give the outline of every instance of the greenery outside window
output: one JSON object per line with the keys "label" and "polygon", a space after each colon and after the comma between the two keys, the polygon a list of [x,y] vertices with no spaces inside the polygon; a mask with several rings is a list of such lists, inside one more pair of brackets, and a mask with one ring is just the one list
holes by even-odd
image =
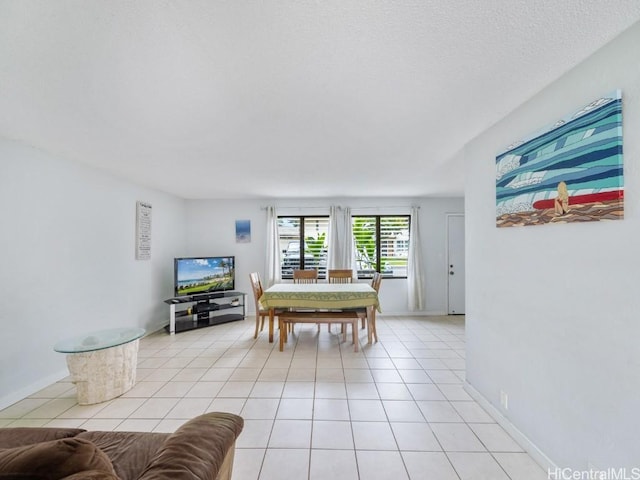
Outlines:
{"label": "greenery outside window", "polygon": [[363,279],[372,278],[374,272],[379,272],[386,278],[407,278],[410,215],[376,215],[374,216],[352,216],[352,225],[356,248],[356,259],[358,271],[358,278]]}
{"label": "greenery outside window", "polygon": [[326,279],[327,251],[327,245],[329,222],[329,216],[280,216],[278,220],[278,231],[281,256],[281,275],[283,279],[293,279],[293,269],[317,269],[319,278]]}

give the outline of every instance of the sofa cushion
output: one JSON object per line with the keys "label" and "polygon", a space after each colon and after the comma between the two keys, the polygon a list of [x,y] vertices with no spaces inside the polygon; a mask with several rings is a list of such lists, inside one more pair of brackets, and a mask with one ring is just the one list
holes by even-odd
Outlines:
{"label": "sofa cushion", "polygon": [[7,448],[11,448],[59,439],[73,437],[86,430],[83,429],[69,428],[26,427],[15,427],[11,428],[0,428],[0,449]]}
{"label": "sofa cushion", "polygon": [[88,431],[78,435],[78,437],[90,441],[109,457],[111,461],[117,476],[122,480],[136,480],[153,457],[171,434],[165,433],[141,432]]}
{"label": "sofa cushion", "polygon": [[112,465],[108,457],[89,441],[76,438],[67,438],[6,449],[0,449],[0,480],[16,480],[20,479],[39,480],[58,480],[83,471],[92,470],[97,470],[115,475]]}
{"label": "sofa cushion", "polygon": [[230,413],[212,412],[194,418],[183,425],[170,436],[152,460],[150,464],[138,480],[165,480],[188,479],[214,480],[222,467],[226,456],[233,449],[236,439],[242,430],[244,423],[242,417]]}

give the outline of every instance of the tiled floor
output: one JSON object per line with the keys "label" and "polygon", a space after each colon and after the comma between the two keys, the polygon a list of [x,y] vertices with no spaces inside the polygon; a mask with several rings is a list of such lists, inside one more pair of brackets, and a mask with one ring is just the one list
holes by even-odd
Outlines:
{"label": "tiled floor", "polygon": [[350,343],[340,343],[341,335],[328,332],[325,324],[318,335],[315,325],[299,325],[284,352],[278,352],[277,343],[269,345],[265,331],[253,341],[253,319],[170,336],[159,332],[140,341],[138,381],[134,388],[118,399],[88,407],[76,404],[74,387],[68,380],[58,382],[0,412],[0,426],[78,426],[88,429],[172,432],[189,418],[208,411],[227,411],[243,415],[246,425],[237,443],[233,480],[324,480],[511,479],[515,480],[546,479],[545,473],[462,388],[465,366],[464,318],[460,317],[378,317],[379,344],[367,345],[365,330],[360,331],[361,352],[355,353]]}

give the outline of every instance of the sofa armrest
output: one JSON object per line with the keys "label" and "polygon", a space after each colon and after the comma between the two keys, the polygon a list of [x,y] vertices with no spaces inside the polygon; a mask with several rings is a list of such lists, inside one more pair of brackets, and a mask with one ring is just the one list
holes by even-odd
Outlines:
{"label": "sofa armrest", "polygon": [[189,479],[214,480],[224,478],[217,475],[228,468],[228,478],[230,478],[235,442],[243,427],[244,423],[242,418],[231,413],[211,412],[191,419],[168,437],[166,441],[151,460],[147,467],[138,478],[142,480],[174,480]]}

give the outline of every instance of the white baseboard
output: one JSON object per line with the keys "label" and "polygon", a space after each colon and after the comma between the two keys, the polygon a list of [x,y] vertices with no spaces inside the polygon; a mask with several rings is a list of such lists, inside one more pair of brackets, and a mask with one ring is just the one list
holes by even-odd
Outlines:
{"label": "white baseboard", "polygon": [[150,335],[161,331],[165,329],[166,325],[168,325],[169,321],[169,319],[167,319],[160,322],[157,322],[149,326],[145,327],[146,332],[144,336],[145,337]]}
{"label": "white baseboard", "polygon": [[376,314],[379,317],[402,316],[414,317],[437,316],[445,316],[448,314],[442,311],[406,311],[390,312],[385,310],[384,312]]}
{"label": "white baseboard", "polygon": [[558,466],[532,442],[496,408],[480,393],[472,386],[468,382],[464,382],[464,390],[487,411],[490,416],[495,419],[498,424],[503,427],[508,434],[546,471],[554,471]]}
{"label": "white baseboard", "polygon": [[64,370],[59,372],[52,374],[37,381],[10,394],[0,398],[0,410],[1,410],[21,400],[66,377],[70,374],[67,370]]}

